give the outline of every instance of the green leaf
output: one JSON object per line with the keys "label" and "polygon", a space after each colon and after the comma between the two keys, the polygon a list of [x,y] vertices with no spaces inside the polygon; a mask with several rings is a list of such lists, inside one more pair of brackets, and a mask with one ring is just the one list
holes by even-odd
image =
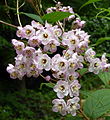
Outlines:
{"label": "green leaf", "polygon": [[22,12],[19,14],[23,14],[39,22],[43,24],[44,24],[44,23],[40,16],[39,16],[35,14],[27,13]]}
{"label": "green leaf", "polygon": [[100,72],[98,75],[99,77],[105,85],[109,85],[110,79],[110,72]]}
{"label": "green leaf", "polygon": [[85,74],[88,70],[87,68],[83,68],[77,71],[79,72],[81,76]]}
{"label": "green leaf", "polygon": [[85,102],[83,107],[84,111],[85,114],[89,117],[93,119],[97,118],[101,116],[105,113],[109,111],[107,110],[110,110],[110,89],[101,89],[103,90],[98,90],[92,93],[91,96],[88,97]]}
{"label": "green leaf", "polygon": [[103,0],[90,0],[88,1],[84,4],[81,6],[79,10],[80,10],[84,7],[90,4],[96,2],[101,1]]}
{"label": "green leaf", "polygon": [[42,89],[43,85],[45,85],[50,88],[53,88],[55,85],[55,83],[41,83],[40,87],[40,91]]}
{"label": "green leaf", "polygon": [[56,22],[64,19],[65,18],[70,17],[68,16],[72,15],[72,13],[66,12],[53,12],[51,13],[45,14],[45,15],[41,17],[43,18],[41,19],[46,20],[51,23],[55,23]]}
{"label": "green leaf", "polygon": [[80,92],[83,96],[88,97],[93,93],[93,91],[81,90],[80,91]]}
{"label": "green leaf", "polygon": [[105,41],[110,40],[110,37],[106,37],[98,39],[96,43],[91,46],[96,46],[104,42]]}

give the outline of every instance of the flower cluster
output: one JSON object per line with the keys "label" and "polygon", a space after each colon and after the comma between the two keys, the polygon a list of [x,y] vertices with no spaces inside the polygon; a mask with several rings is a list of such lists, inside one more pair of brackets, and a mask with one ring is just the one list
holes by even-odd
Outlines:
{"label": "flower cluster", "polygon": [[[23,27],[18,27],[16,34],[20,39],[21,40],[12,39],[12,43],[16,51],[17,55],[15,58],[15,65],[10,64],[7,68],[8,73],[9,73],[11,78],[14,79],[18,78],[18,79],[22,80],[25,75],[28,77],[38,77],[40,74],[42,77],[42,73],[46,71],[51,71],[52,75],[50,76],[48,75],[45,77],[46,81],[51,81],[53,80],[57,82],[53,89],[57,94],[58,98],[53,100],[52,103],[54,104],[52,108],[54,112],[59,112],[63,115],[65,115],[69,113],[73,116],[75,116],[78,109],[80,109],[80,106],[78,102],[80,101],[79,94],[79,90],[81,87],[80,82],[79,84],[78,78],[80,77],[79,70],[83,68],[86,63],[88,66],[88,71],[93,73],[98,74],[100,70],[106,71],[110,68],[110,64],[107,63],[107,60],[105,56],[105,52],[100,59],[96,57],[95,56],[96,53],[88,46],[89,40],[90,35],[80,28],[84,28],[85,21],[82,21],[78,18],[75,15],[72,8],[70,6],[66,7],[62,7],[60,2],[59,4],[59,1],[56,7],[52,7],[47,9],[47,13],[53,12],[56,11],[60,11],[73,13],[73,15],[69,16],[67,20],[74,19],[73,24],[73,29],[68,31],[64,31],[63,25],[58,22],[57,24],[53,26],[47,22],[43,25],[33,20],[31,23],[31,25],[27,25]],[[59,48],[62,46],[63,50]]]}
{"label": "flower cluster", "polygon": [[92,48],[90,48],[85,52],[85,56],[84,56],[86,61],[90,63],[88,64],[90,64],[88,70],[90,71],[88,72],[93,72],[94,74],[98,74],[100,70],[104,71],[108,71],[110,67],[110,64],[108,63],[107,62],[107,58],[105,57],[106,55],[106,53],[103,54],[101,58],[101,59],[95,57],[95,53],[96,55],[95,51],[92,50]]}

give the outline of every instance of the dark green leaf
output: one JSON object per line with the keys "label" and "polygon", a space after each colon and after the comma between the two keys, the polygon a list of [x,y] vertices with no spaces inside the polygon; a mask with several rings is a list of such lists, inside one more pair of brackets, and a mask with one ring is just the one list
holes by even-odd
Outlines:
{"label": "dark green leaf", "polygon": [[110,79],[110,72],[100,72],[98,75],[99,77],[105,85],[109,85]]}
{"label": "dark green leaf", "polygon": [[39,16],[35,14],[27,13],[22,12],[19,14],[23,14],[39,22],[43,24],[44,23],[40,16]]}
{"label": "dark green leaf", "polygon": [[46,20],[51,23],[55,23],[56,22],[64,19],[65,18],[70,17],[68,16],[72,15],[72,13],[66,12],[53,12],[48,14],[47,14],[42,17],[43,20]]}
{"label": "dark green leaf", "polygon": [[96,2],[101,1],[103,0],[90,0],[88,1],[79,8],[81,9],[86,6],[90,4]]}
{"label": "dark green leaf", "polygon": [[109,110],[110,110],[110,89],[101,89],[103,90],[98,90],[92,93],[91,96],[88,97],[85,102],[83,107],[84,111],[85,114],[89,117],[93,119],[97,118],[101,116]]}

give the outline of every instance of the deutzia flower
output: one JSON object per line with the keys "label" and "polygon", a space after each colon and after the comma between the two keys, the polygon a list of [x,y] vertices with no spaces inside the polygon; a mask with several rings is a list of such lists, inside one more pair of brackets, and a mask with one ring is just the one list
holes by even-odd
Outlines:
{"label": "deutzia flower", "polygon": [[55,85],[53,89],[54,89],[55,92],[57,92],[57,96],[60,98],[64,98],[62,97],[67,96],[69,91],[68,82],[60,80],[61,81],[58,81],[56,85]]}
{"label": "deutzia flower", "polygon": [[64,100],[62,99],[55,99],[51,102],[55,105],[53,105],[52,110],[55,112],[60,112],[60,114],[64,116],[65,115],[67,114],[66,109],[67,111],[67,106]]}
{"label": "deutzia flower", "polygon": [[80,97],[75,97],[73,98],[68,100],[67,103],[67,107],[68,113],[71,113],[73,115],[71,116],[76,116],[76,110],[80,109],[80,105],[78,103],[80,99],[78,98]]}
{"label": "deutzia flower", "polygon": [[33,36],[35,36],[35,29],[30,25],[26,25],[23,29],[24,34],[24,38],[28,39],[32,37]]}
{"label": "deutzia flower", "polygon": [[49,71],[51,68],[51,58],[46,54],[42,54],[40,55],[36,58],[37,68],[41,70],[44,69],[47,71]]}
{"label": "deutzia flower", "polygon": [[108,59],[106,57],[106,53],[104,53],[101,58],[101,69],[105,71],[108,71],[110,67],[110,64],[107,63]]}
{"label": "deutzia flower", "polygon": [[37,36],[35,36],[31,37],[28,41],[28,43],[31,47],[35,47],[40,45],[40,42]]}
{"label": "deutzia flower", "polygon": [[37,22],[33,20],[31,23],[32,27],[36,29],[43,29],[43,25],[38,22]]}
{"label": "deutzia flower", "polygon": [[77,96],[79,96],[79,90],[81,87],[81,86],[78,81],[79,80],[74,80],[69,86],[69,93],[70,97]]}
{"label": "deutzia flower", "polygon": [[77,20],[73,22],[73,29],[76,29],[83,28],[85,24],[85,21],[82,21],[78,18],[75,19]]}
{"label": "deutzia flower", "polygon": [[70,83],[71,83],[75,80],[78,80],[76,79],[80,76],[79,75],[77,72],[73,72],[72,70],[71,74],[69,71],[66,75],[66,81]]}
{"label": "deutzia flower", "polygon": [[52,52],[52,53],[57,51],[57,46],[61,45],[60,44],[57,40],[52,40],[51,42],[44,46],[44,50],[45,52],[49,51]]}
{"label": "deutzia flower", "polygon": [[[68,61],[62,57],[61,57],[57,55],[57,56],[55,56],[52,58],[52,69],[53,71],[62,71],[65,72],[67,69],[68,68]],[[57,57],[58,56],[58,57]]]}
{"label": "deutzia flower", "polygon": [[101,69],[101,60],[99,58],[96,58],[92,59],[92,60],[89,67],[89,71],[95,73],[93,74],[98,74]]}
{"label": "deutzia flower", "polygon": [[26,46],[23,51],[23,55],[29,58],[32,57],[34,52],[35,52],[35,48],[27,46]]}
{"label": "deutzia flower", "polygon": [[38,34],[38,38],[44,46],[45,45],[46,45],[50,43],[50,41],[54,39],[52,36],[52,32],[51,32],[47,29],[42,29],[40,32],[40,34]]}
{"label": "deutzia flower", "polygon": [[57,72],[51,75],[54,75],[52,76],[58,79],[66,79],[66,72],[60,71],[58,72]]}
{"label": "deutzia flower", "polygon": [[17,54],[22,54],[23,50],[25,46],[24,43],[19,41],[15,39],[12,39],[12,43],[15,49]]}
{"label": "deutzia flower", "polygon": [[17,31],[16,34],[18,37],[21,37],[21,39],[24,38],[24,31],[23,27],[21,27],[19,26]]}
{"label": "deutzia flower", "polygon": [[68,49],[69,50],[64,50],[63,53],[64,58],[68,60],[69,59],[71,58],[73,53],[74,53],[72,50]]}
{"label": "deutzia flower", "polygon": [[63,37],[62,44],[66,45],[70,48],[69,49],[75,50],[75,49],[79,43],[79,41],[78,37],[73,34],[65,33],[64,32]]}
{"label": "deutzia flower", "polygon": [[19,78],[21,81],[23,76],[23,75],[24,74],[20,73],[21,72],[17,70],[16,67],[11,64],[9,64],[9,66],[7,68],[7,72],[10,73],[10,78],[14,79]]}
{"label": "deutzia flower", "polygon": [[95,55],[96,54],[95,51],[92,50],[92,48],[90,48],[85,52],[85,56],[84,56],[86,61],[91,62]]}

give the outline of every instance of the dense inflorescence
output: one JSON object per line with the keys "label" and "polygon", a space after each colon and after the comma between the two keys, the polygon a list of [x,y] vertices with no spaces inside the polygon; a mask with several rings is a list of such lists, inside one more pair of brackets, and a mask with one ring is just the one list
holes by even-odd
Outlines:
{"label": "dense inflorescence", "polygon": [[[50,76],[48,75],[45,77],[46,81],[56,81],[56,84],[53,89],[57,94],[58,98],[53,100],[52,103],[54,104],[52,108],[54,112],[60,112],[63,116],[67,114],[68,113],[72,114],[72,116],[76,116],[76,111],[81,108],[80,107],[79,100],[80,102],[79,94],[79,90],[81,87],[80,83],[79,83],[78,79],[80,75],[78,71],[83,68],[85,64],[88,66],[88,71],[93,73],[98,74],[100,70],[107,71],[110,66],[107,62],[107,60],[105,56],[105,52],[100,59],[94,56],[96,54],[94,50],[88,46],[89,40],[90,35],[81,29],[82,28],[84,27],[85,21],[81,21],[80,19],[76,17],[73,10],[70,6],[66,7],[62,7],[59,1],[56,7],[52,7],[47,9],[47,13],[49,13],[55,11],[60,11],[73,13],[74,14],[65,19],[66,20],[73,20],[72,29],[64,32],[63,23],[59,22],[55,25],[54,26],[50,24],[47,22],[43,25],[33,20],[31,23],[31,25],[27,25],[23,27],[18,27],[17,33],[16,33],[19,38],[21,38],[21,40],[12,39],[12,43],[16,51],[17,55],[15,58],[15,65],[10,64],[7,68],[8,73],[9,73],[11,78],[14,79],[18,78],[22,80],[24,76],[30,77],[32,76],[37,78],[39,75],[42,76],[42,73],[46,71],[51,71],[52,75]],[[57,48],[59,48],[61,47],[64,49],[59,52]]]}

